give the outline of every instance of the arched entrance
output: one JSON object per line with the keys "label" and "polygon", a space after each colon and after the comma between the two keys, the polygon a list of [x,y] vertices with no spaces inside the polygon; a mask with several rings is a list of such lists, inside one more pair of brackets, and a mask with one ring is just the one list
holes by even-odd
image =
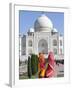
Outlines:
{"label": "arched entrance", "polygon": [[41,39],[38,44],[38,53],[41,53],[48,54],[48,44],[46,40],[42,39]]}

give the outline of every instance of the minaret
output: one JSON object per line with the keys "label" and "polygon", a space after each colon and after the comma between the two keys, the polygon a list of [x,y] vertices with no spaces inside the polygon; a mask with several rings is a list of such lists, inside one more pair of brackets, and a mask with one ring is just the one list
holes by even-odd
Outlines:
{"label": "minaret", "polygon": [[19,38],[19,56],[21,56],[21,49],[22,41],[21,43],[22,39],[21,41],[22,38],[20,33]]}

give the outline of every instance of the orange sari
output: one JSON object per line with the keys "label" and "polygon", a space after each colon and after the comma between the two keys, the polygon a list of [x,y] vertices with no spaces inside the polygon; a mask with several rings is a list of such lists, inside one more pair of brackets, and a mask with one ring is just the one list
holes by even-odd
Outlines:
{"label": "orange sari", "polygon": [[38,68],[39,73],[38,74],[40,79],[41,76],[41,78],[45,76],[45,59],[44,54],[40,53],[39,55],[39,59]]}

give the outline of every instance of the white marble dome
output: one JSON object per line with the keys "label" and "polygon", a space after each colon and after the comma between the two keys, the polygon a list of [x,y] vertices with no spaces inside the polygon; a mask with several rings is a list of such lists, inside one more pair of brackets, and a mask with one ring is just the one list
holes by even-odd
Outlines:
{"label": "white marble dome", "polygon": [[51,31],[53,28],[53,24],[51,20],[45,15],[44,14],[39,17],[37,19],[34,24],[34,27],[35,31]]}

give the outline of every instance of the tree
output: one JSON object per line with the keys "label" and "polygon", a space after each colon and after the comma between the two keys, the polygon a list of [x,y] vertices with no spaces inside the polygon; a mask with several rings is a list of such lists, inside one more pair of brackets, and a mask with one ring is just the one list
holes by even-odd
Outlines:
{"label": "tree", "polygon": [[30,79],[32,74],[31,67],[31,59],[32,58],[28,57],[28,76]]}
{"label": "tree", "polygon": [[35,75],[37,73],[38,69],[38,59],[37,55],[33,54],[31,56],[31,65],[32,75]]}
{"label": "tree", "polygon": [[36,54],[36,66],[38,72],[38,56]]}

